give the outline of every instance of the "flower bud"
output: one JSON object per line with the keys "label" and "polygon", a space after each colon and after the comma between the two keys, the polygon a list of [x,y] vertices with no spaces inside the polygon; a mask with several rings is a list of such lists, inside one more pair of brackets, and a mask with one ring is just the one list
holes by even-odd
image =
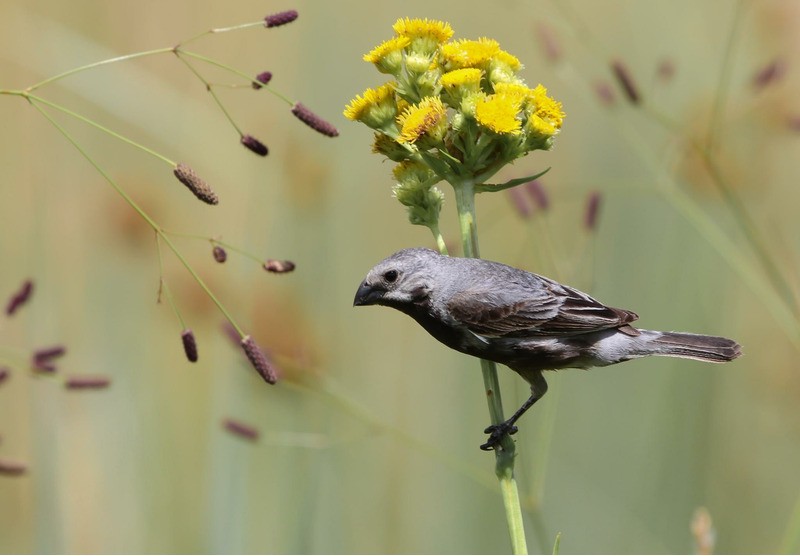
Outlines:
{"label": "flower bud", "polygon": [[275,384],[277,377],[275,372],[264,353],[251,336],[248,335],[241,339],[240,343],[248,359],[254,368],[265,381],[270,384]]}
{"label": "flower bud", "polygon": [[263,267],[266,271],[274,273],[286,273],[290,272],[294,270],[296,266],[294,262],[287,260],[280,260],[270,259],[263,263]]}
{"label": "flower bud", "polygon": [[223,421],[223,425],[226,430],[232,434],[241,438],[252,441],[258,440],[259,435],[259,431],[254,427],[233,419],[229,418]]}
{"label": "flower bud", "polygon": [[6,307],[6,314],[11,317],[17,310],[29,300],[33,290],[33,282],[30,280],[26,280],[21,287],[9,300]]}
{"label": "flower bud", "polygon": [[18,476],[24,474],[27,470],[27,465],[21,462],[3,458],[0,458],[0,475],[11,476]]}
{"label": "flower bud", "polygon": [[267,156],[268,152],[267,146],[262,143],[254,137],[248,134],[241,137],[241,144],[251,151],[263,157]]}
{"label": "flower bud", "polygon": [[614,61],[612,64],[612,68],[614,75],[629,101],[633,104],[639,104],[641,99],[636,85],[630,73],[625,65],[620,61]]}
{"label": "flower bud", "polygon": [[105,377],[74,376],[69,378],[65,382],[65,388],[72,390],[101,389],[107,388],[111,382],[109,378]]}
{"label": "flower bud", "polygon": [[187,187],[197,198],[206,203],[212,205],[218,204],[218,198],[216,194],[211,188],[207,182],[198,176],[192,168],[182,163],[178,163],[173,172],[177,179]]}
{"label": "flower bud", "polygon": [[264,71],[256,75],[255,79],[252,83],[252,87],[257,90],[262,88],[262,86],[267,84],[271,81],[272,77],[272,73],[268,71]]}
{"label": "flower bud", "polygon": [[182,332],[181,336],[185,354],[187,358],[190,362],[196,362],[198,359],[198,353],[196,341],[195,337],[191,329],[187,329]]}
{"label": "flower bud", "polygon": [[270,28],[287,24],[297,19],[299,13],[295,10],[288,10],[267,16],[264,18],[265,23],[265,27]]}
{"label": "flower bud", "polygon": [[227,253],[223,247],[218,245],[214,245],[212,251],[212,255],[216,262],[221,263],[226,262],[227,258]]}
{"label": "flower bud", "polygon": [[312,112],[302,104],[298,102],[292,108],[292,113],[301,121],[316,131],[328,137],[335,137],[339,135],[338,130],[331,124]]}

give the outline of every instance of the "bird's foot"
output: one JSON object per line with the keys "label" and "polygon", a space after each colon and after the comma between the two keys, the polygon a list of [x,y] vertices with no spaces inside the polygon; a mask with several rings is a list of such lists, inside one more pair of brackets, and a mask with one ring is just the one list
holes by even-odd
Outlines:
{"label": "bird's foot", "polygon": [[519,430],[514,424],[507,421],[495,425],[491,425],[484,430],[484,432],[490,435],[486,443],[482,444],[480,448],[485,451],[489,451],[499,446],[506,435],[513,435]]}

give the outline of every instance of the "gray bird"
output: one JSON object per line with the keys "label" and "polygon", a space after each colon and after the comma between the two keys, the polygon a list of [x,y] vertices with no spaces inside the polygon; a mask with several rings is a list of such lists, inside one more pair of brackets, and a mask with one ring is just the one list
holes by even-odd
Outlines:
{"label": "gray bird", "polygon": [[633,312],[606,306],[584,293],[544,277],[499,263],[481,259],[447,257],[425,247],[400,250],[371,269],[359,287],[354,300],[354,306],[382,305],[394,308],[412,317],[436,339],[453,349],[477,357],[506,365],[523,377],[531,386],[531,396],[509,419],[485,430],[490,436],[481,449],[490,450],[497,446],[506,434],[517,432],[515,421],[547,392],[547,385],[541,371],[568,368],[587,368],[610,365],[636,358],[653,355],[677,357],[719,363],[733,360],[741,355],[740,344],[727,338],[686,333],[653,331],[634,328],[630,323],[639,317]]}

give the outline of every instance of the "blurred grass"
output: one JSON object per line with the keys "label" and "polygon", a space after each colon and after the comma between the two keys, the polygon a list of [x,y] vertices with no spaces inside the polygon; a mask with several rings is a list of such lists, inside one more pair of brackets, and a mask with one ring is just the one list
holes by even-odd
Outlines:
{"label": "blurred grass", "polygon": [[[696,135],[710,117],[735,4],[723,0],[661,4],[624,1],[572,2],[569,19],[551,3],[507,2],[492,8],[452,1],[384,4],[354,0],[333,4],[301,2],[268,10],[297,8],[301,18],[289,27],[209,38],[197,48],[249,72],[273,71],[273,85],[333,121],[343,134],[334,141],[313,134],[266,92],[222,91],[222,96],[245,128],[271,146],[266,161],[246,152],[198,82],[169,56],[107,67],[70,78],[44,92],[55,99],[193,166],[212,183],[222,199],[217,208],[194,202],[163,165],[72,121],[69,127],[103,166],[168,229],[221,236],[253,252],[299,263],[294,275],[269,276],[241,257],[216,266],[207,243],[180,239],[181,248],[236,316],[304,387],[265,387],[220,331],[220,316],[168,256],[166,276],[199,342],[200,364],[188,365],[180,349],[180,327],[166,306],[155,305],[159,269],[151,233],[67,144],[20,99],[0,97],[0,226],[0,292],[11,292],[28,275],[38,284],[32,303],[12,319],[0,321],[0,345],[21,352],[60,341],[69,346],[65,371],[110,374],[114,385],[106,392],[71,393],[17,371],[0,389],[0,456],[27,460],[31,470],[24,478],[0,478],[0,552],[500,552],[508,549],[502,505],[493,483],[491,458],[478,450],[486,420],[480,375],[474,362],[441,347],[405,316],[386,310],[352,310],[355,286],[374,262],[401,247],[432,244],[425,230],[407,226],[402,209],[389,195],[391,166],[369,152],[370,133],[339,116],[345,103],[377,78],[359,56],[387,37],[397,16],[428,17],[449,20],[459,37],[491,36],[524,61],[528,83],[543,82],[569,114],[555,150],[517,162],[519,176],[553,166],[544,180],[553,208],[533,221],[521,221],[504,195],[480,196],[477,207],[484,256],[552,276],[640,314],[643,327],[725,334],[742,342],[747,356],[723,368],[684,361],[645,360],[589,372],[569,371],[550,378],[554,389],[520,425],[518,478],[538,510],[526,514],[530,547],[549,552],[561,530],[560,553],[686,552],[692,549],[689,525],[695,507],[706,506],[714,520],[720,552],[798,551],[786,529],[800,492],[797,354],[761,300],[654,187],[665,176],[673,178],[754,261],[736,227],[702,172],[685,161],[680,142],[620,99],[612,109],[599,105],[587,84],[608,77],[607,61],[622,58],[654,106]],[[791,284],[797,284],[797,135],[785,123],[795,107],[798,9],[793,2],[746,3],[735,43],[718,147],[724,171],[771,243]],[[21,87],[72,67],[115,55],[168,45],[204,29],[266,16],[263,5],[250,1],[221,6],[147,0],[136,4],[41,0],[0,5],[0,88]],[[759,93],[749,83],[754,72],[780,54],[790,65],[785,80]],[[581,230],[582,206],[590,189],[604,193],[599,229],[592,237]],[[548,64],[534,32],[540,22],[551,27],[562,43],[563,63]],[[231,436],[220,425],[227,416],[258,426],[263,436],[255,445]],[[502,375],[508,408],[528,394],[517,376]],[[662,167],[644,163],[624,133],[632,128]],[[655,67],[666,57],[677,69],[670,84],[658,84]],[[458,237],[451,195],[442,217],[447,238]]]}

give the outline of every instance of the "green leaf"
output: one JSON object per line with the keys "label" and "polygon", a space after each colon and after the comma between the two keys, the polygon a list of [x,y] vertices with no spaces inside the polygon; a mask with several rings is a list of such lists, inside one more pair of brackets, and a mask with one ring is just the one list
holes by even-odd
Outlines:
{"label": "green leaf", "polygon": [[505,190],[528,182],[537,179],[547,173],[552,168],[548,167],[547,169],[535,175],[512,179],[502,184],[476,184],[475,189],[476,193],[491,192],[495,192]]}

